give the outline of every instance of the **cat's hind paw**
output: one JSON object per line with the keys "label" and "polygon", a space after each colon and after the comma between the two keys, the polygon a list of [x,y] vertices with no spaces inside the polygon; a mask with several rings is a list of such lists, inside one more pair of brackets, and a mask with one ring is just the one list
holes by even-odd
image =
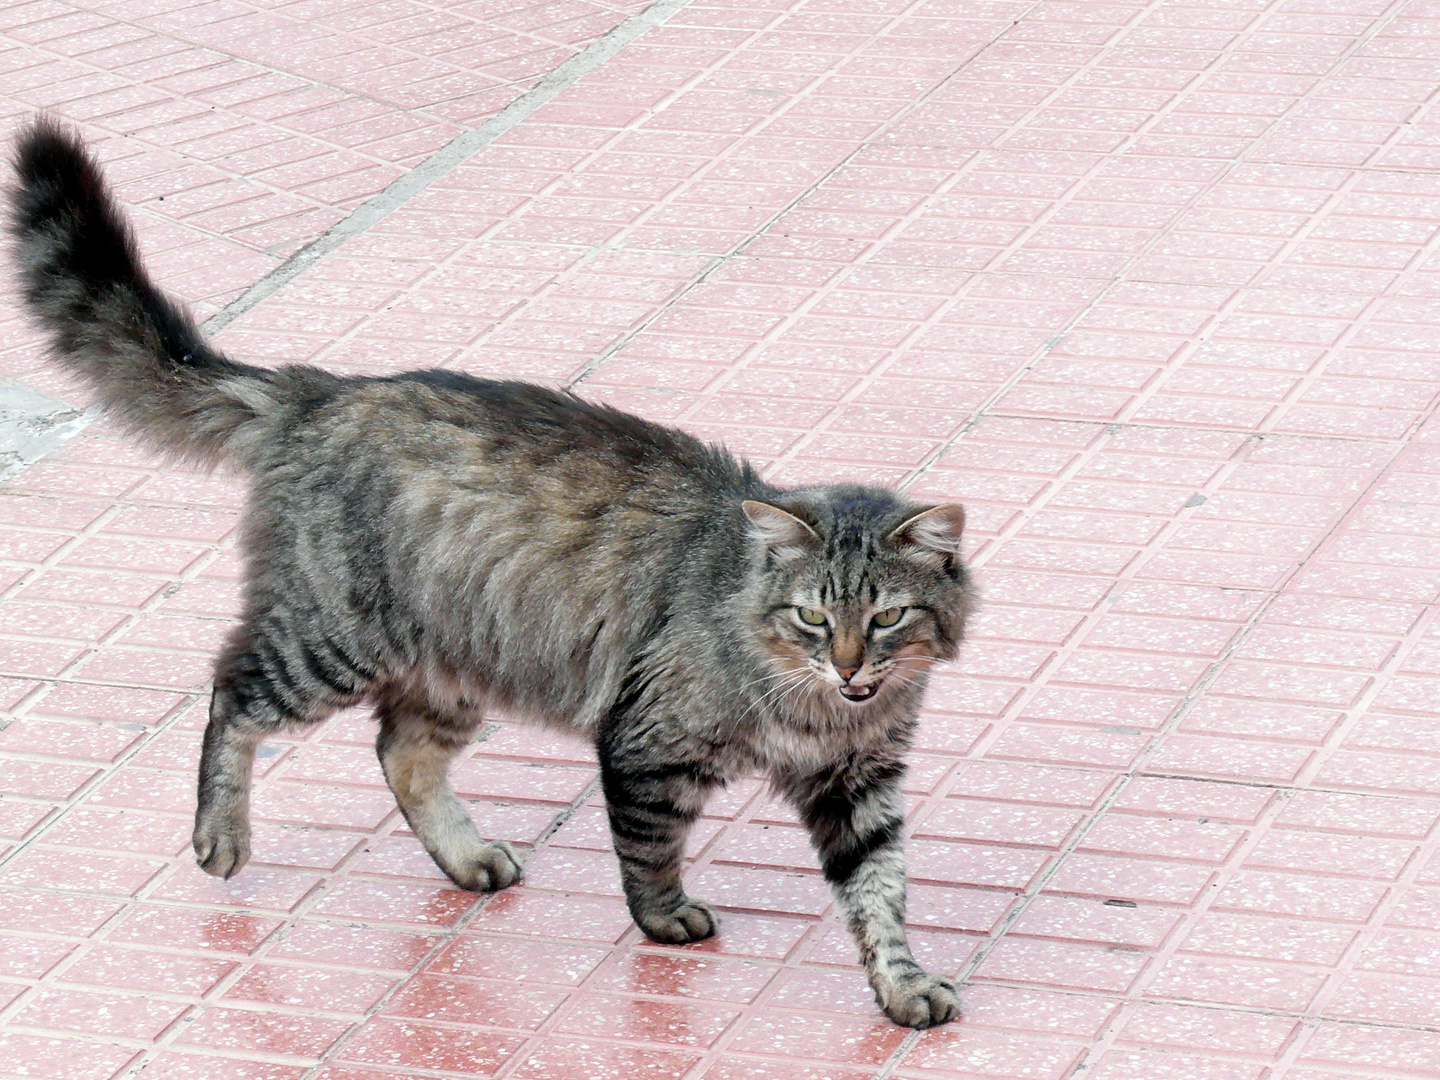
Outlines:
{"label": "cat's hind paw", "polygon": [[711,906],[703,901],[688,898],[670,913],[663,915],[645,915],[637,919],[637,923],[645,934],[654,941],[669,944],[686,944],[705,939],[715,934],[719,926],[719,918]]}
{"label": "cat's hind paw", "polygon": [[952,980],[923,973],[893,985],[886,994],[877,993],[877,998],[886,1015],[898,1025],[912,1028],[923,1029],[946,1023],[958,1018],[961,1012],[958,992]]}

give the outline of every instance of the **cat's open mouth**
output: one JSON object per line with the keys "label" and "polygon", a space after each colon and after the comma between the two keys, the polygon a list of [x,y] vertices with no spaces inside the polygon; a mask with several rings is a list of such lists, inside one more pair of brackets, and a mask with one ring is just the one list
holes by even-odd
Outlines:
{"label": "cat's open mouth", "polygon": [[868,700],[878,692],[879,682],[862,687],[856,686],[843,686],[839,688],[840,694],[848,700],[856,702]]}

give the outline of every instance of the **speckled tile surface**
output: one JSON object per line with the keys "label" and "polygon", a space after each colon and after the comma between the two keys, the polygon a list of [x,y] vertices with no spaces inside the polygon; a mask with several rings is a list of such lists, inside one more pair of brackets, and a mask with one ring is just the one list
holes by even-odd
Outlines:
{"label": "speckled tile surface", "polygon": [[[380,373],[433,365],[560,384],[726,443],[784,482],[853,477],[965,503],[985,605],[959,662],[934,683],[909,782],[912,940],[922,961],[966,980],[964,1022],[912,1035],[877,1014],[795,819],[753,782],[715,799],[693,837],[689,881],[725,915],[719,939],[683,950],[646,944],[625,913],[587,748],[510,722],[496,724],[456,768],[455,784],[485,831],[526,851],[527,883],[488,899],[452,890],[406,830],[372,755],[373,725],[358,711],[261,750],[254,862],[229,883],[199,873],[187,847],[210,658],[236,607],[238,481],[157,463],[98,422],[0,489],[0,1077],[76,1080],[378,1080],[410,1077],[675,1080],[1320,1080],[1440,1077],[1440,112],[1440,5],[1430,0],[1039,0],[673,0],[650,28],[258,301],[229,309],[218,342],[244,358]],[[77,121],[107,161],[159,278],[210,317],[352,215],[644,10],[643,2],[38,1],[0,6],[0,113],[7,131],[38,106]],[[85,399],[48,367],[7,291],[0,313],[0,374],[80,405]]]}

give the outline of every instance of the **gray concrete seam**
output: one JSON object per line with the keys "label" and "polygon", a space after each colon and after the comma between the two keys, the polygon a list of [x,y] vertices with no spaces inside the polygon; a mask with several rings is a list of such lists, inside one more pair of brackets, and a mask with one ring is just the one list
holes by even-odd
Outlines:
{"label": "gray concrete seam", "polygon": [[67,403],[38,391],[24,383],[0,377],[0,485],[17,475],[89,425],[99,415],[95,406],[82,411]]}
{"label": "gray concrete seam", "polygon": [[361,235],[454,168],[526,118],[652,28],[662,24],[687,5],[691,0],[659,0],[642,12],[628,18],[547,74],[531,89],[479,126],[461,134],[294,254],[201,325],[211,337],[352,238]]}
{"label": "gray concrete seam", "polygon": [[[295,253],[201,325],[204,332],[211,337],[353,237],[363,234],[398,208],[644,34],[686,7],[691,0],[659,0],[643,11],[628,18],[541,78],[536,85],[479,126],[461,134]],[[100,414],[94,406],[83,411],[15,380],[0,378],[0,485],[14,477],[84,429]]]}

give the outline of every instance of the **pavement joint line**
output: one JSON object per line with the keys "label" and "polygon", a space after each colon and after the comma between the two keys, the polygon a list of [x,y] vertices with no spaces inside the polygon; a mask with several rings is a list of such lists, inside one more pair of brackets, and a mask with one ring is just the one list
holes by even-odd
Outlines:
{"label": "pavement joint line", "polygon": [[[1228,854],[1221,864],[1212,866],[1210,875],[1198,896],[1180,916],[1159,947],[1136,950],[1148,953],[1147,962],[1137,971],[1130,984],[1118,997],[1118,1006],[1099,1033],[1082,1052],[1072,1069],[1071,1075],[1079,1075],[1097,1061],[1112,1047],[1139,1005],[1144,1003],[1146,990],[1161,973],[1188,937],[1191,929],[1209,913],[1224,888],[1242,868],[1244,862],[1265,839],[1270,828],[1289,806],[1293,794],[1281,792],[1275,794],[1245,829],[1244,837]],[[1128,776],[1121,786],[1121,790],[1130,783]]]}
{"label": "pavement joint line", "polygon": [[[1282,1075],[1297,1059],[1321,1022],[1340,1022],[1342,1018],[1322,1016],[1366,949],[1383,930],[1405,891],[1417,883],[1440,839],[1433,831],[1429,838],[1416,841],[1412,855],[1364,923],[1359,925],[1339,960],[1329,967],[1318,990],[1299,1014],[1298,1022],[1276,1064],[1274,1074]],[[1172,958],[1185,941],[1187,930],[1209,913],[1224,888],[1222,884],[1242,868],[1244,861],[1296,795],[1316,789],[1312,785],[1272,786],[1277,795],[1249,828],[1250,834],[1214,872],[1222,880],[1209,883],[1204,896],[1185,912],[1155,954],[1160,959]],[[1100,1058],[1114,1043],[1136,1005],[1143,1003],[1145,988],[1160,972],[1163,965],[1152,964],[1141,970],[1103,1033],[1092,1043],[1073,1070],[1078,1076],[1092,1058]],[[1386,669],[1392,676],[1434,622],[1435,609],[1429,607],[1407,634],[1408,645],[1401,647],[1372,682],[1368,695],[1372,700],[1384,682]],[[1339,729],[1327,741],[1332,748],[1343,742],[1346,731]],[[1433,1025],[1412,1025],[1422,1030],[1435,1030]],[[1358,714],[1365,708],[1358,702],[1351,710]],[[1327,748],[1317,746],[1317,757]],[[1312,771],[1308,765],[1301,775]]]}
{"label": "pavement joint line", "polygon": [[[691,2],[687,0],[659,0],[642,12],[628,18],[541,78],[535,86],[476,128],[464,132],[289,257],[202,324],[202,330],[211,337],[355,236],[361,235],[495,139],[519,123],[652,28],[663,23]],[[27,469],[99,419],[100,411],[95,405],[82,411],[15,380],[0,378],[0,486]]]}
{"label": "pavement joint line", "polygon": [[[1319,1024],[1327,1018],[1322,1015],[1332,1004],[1366,952],[1386,927],[1393,912],[1407,892],[1417,884],[1440,844],[1440,833],[1433,832],[1429,837],[1416,842],[1411,857],[1335,962],[1325,974],[1319,988],[1310,1000],[1290,1041],[1276,1061],[1275,1075],[1283,1075],[1303,1053]],[[1428,606],[1386,668],[1392,676],[1436,622],[1436,609]],[[1367,693],[1372,701],[1385,681],[1383,668],[1376,676]],[[1349,733],[1342,724],[1330,742],[1338,746]],[[1364,707],[1358,701],[1353,710],[1358,717]],[[1307,765],[1301,776],[1310,771]]]}
{"label": "pavement joint line", "polygon": [[[98,768],[97,773],[83,784],[62,804],[56,807],[56,812],[0,858],[0,868],[8,866],[57,827],[70,813],[86,802],[93,792],[117,773],[121,767],[147,748],[200,702],[209,698],[209,685],[199,690],[178,690],[174,687],[151,687],[180,696],[185,699],[157,724],[147,729],[130,747],[111,762]],[[72,681],[65,674],[84,664],[102,648],[119,640],[146,615],[157,611],[168,597],[166,591],[159,590],[106,633],[101,640],[90,644],[61,669],[59,674],[40,680],[40,685],[8,712],[25,716],[58,686]],[[100,515],[49,556],[43,566],[55,566],[67,555],[101,530],[116,515],[121,502]],[[196,579],[220,557],[218,547],[197,557],[182,573],[178,580],[182,584]],[[12,586],[12,590],[22,589],[37,576],[28,574]],[[93,682],[89,685],[115,685],[111,683]]]}
{"label": "pavement joint line", "polygon": [[[1115,577],[1104,597],[1079,622],[1065,643],[1057,648],[1048,670],[1055,671],[1079,650],[1096,624],[1107,614],[1107,600],[1122,594],[1181,528],[1194,518],[1199,505],[1187,504],[1174,512],[1169,520]],[[1093,462],[1116,435],[1108,427],[1103,435],[1081,451],[1038,497],[992,538],[970,562],[971,567],[980,568],[1007,542],[1019,534],[1040,514],[1048,509],[1053,498],[1087,465]],[[1205,482],[1196,488],[1196,494],[1216,494],[1260,443],[1259,437],[1252,435],[1243,439]],[[1019,718],[1038,694],[1033,683],[1020,691],[1006,709],[1003,723]],[[997,724],[987,736],[981,736],[972,752],[977,758],[987,755],[1004,732],[1004,726]]]}
{"label": "pavement joint line", "polygon": [[[275,909],[243,904],[232,906],[233,911],[282,922],[258,946],[187,1009],[178,1022],[152,1043],[116,1078],[122,1080],[139,1075],[161,1052],[171,1049],[186,1027],[198,1020],[290,934],[300,921],[355,925],[355,917],[317,914],[313,910],[331,891],[335,881],[343,878],[369,854],[370,848],[361,843],[287,913],[278,916]],[[471,924],[499,893],[478,894],[472,906],[434,937],[435,941],[400,980],[375,1001],[296,1080],[310,1080],[375,1016]],[[536,839],[531,856],[592,796],[600,783],[597,775]],[[162,907],[187,908],[188,901],[157,898],[151,895],[173,875],[162,874],[148,882],[135,899]],[[371,842],[390,837],[397,828],[408,827],[397,807],[390,811],[370,835]],[[320,724],[294,747],[301,754],[304,747],[325,743],[326,724]],[[256,788],[282,780],[298,754],[292,754],[278,772],[257,779]],[[471,745],[479,746],[501,729],[499,723],[487,722]],[[281,1055],[264,1060],[286,1061]]]}
{"label": "pavement joint line", "polygon": [[[227,973],[191,1002],[173,1024],[142,1049],[141,1053],[115,1079],[126,1080],[142,1073],[157,1056],[172,1049],[186,1029],[201,1019],[218,1003],[234,1004],[227,997],[230,990],[254,970],[255,965],[263,962],[289,935],[300,920],[313,918],[312,910],[332,892],[334,882],[363,860],[370,851],[369,843],[388,838],[405,823],[397,807],[386,814],[370,833],[368,841],[359,843],[290,908],[283,916],[259,903],[235,904],[231,910],[257,918],[280,919],[280,925],[273,930]],[[252,800],[264,788],[284,779],[291,766],[303,755],[305,747],[323,743],[328,723],[322,722],[306,732],[277,767],[256,778],[252,790]],[[134,901],[184,911],[189,905],[186,900],[157,897],[156,893],[175,876],[174,870],[157,874],[135,893]],[[445,941],[438,940],[419,962],[428,963]],[[257,1060],[285,1062],[285,1055],[272,1054]],[[396,988],[392,988],[384,997],[388,1001]],[[102,937],[108,924],[94,936]]]}
{"label": "pavement joint line", "polygon": [[204,332],[211,337],[357,235],[361,235],[494,140],[518,124],[652,28],[662,24],[689,4],[691,0],[659,0],[642,12],[628,18],[541,78],[536,85],[479,126],[461,134],[295,253],[201,325]]}
{"label": "pavement joint line", "polygon": [[[27,851],[49,833],[76,808],[86,804],[96,789],[112,777],[118,769],[146,750],[187,716],[205,695],[188,693],[185,700],[176,705],[167,717],[150,729],[107,767],[97,771],[96,775],[76,790],[66,804],[57,807],[57,812],[7,854],[0,865],[7,865],[23,852]],[[55,978],[79,961],[82,950],[76,949],[0,1011],[0,1025],[11,1026],[9,1022],[39,997]],[[129,910],[129,904],[121,903],[118,909],[88,936],[87,940],[94,940],[101,932],[123,920]],[[79,894],[119,902],[114,893],[83,892]],[[9,892],[10,886],[0,887],[0,899]]]}

